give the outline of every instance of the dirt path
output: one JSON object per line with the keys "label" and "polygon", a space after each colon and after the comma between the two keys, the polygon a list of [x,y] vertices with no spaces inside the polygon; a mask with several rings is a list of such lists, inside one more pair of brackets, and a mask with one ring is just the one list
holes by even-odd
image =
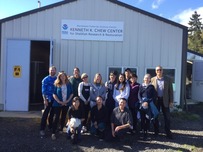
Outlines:
{"label": "dirt path", "polygon": [[174,134],[174,139],[172,140],[167,139],[163,133],[163,130],[161,130],[161,135],[155,138],[151,133],[147,141],[142,140],[139,135],[127,135],[126,139],[121,142],[113,142],[99,141],[97,138],[90,135],[82,135],[82,142],[77,145],[72,145],[68,139],[67,141],[65,134],[57,134],[57,140],[52,142],[51,137],[51,133],[47,131],[47,136],[44,138],[40,138],[39,134],[39,130],[40,118],[0,118],[0,144],[1,142],[0,151],[3,152],[12,152],[16,151],[25,152],[60,152],[77,151],[100,152],[129,151],[136,151],[153,152],[151,151],[161,152],[165,151],[166,152],[179,151],[188,152],[192,151],[197,152],[203,151],[203,105],[197,108],[198,110],[191,109],[191,112],[198,114],[186,113],[178,114],[176,113],[172,115],[172,131]]}

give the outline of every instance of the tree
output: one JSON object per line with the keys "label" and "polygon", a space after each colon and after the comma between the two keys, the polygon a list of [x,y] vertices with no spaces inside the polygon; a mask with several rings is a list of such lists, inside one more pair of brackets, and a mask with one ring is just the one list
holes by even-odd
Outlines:
{"label": "tree", "polygon": [[190,19],[189,23],[187,23],[191,26],[188,29],[188,47],[189,49],[203,54],[203,24],[201,23],[201,19],[199,13],[198,15],[196,11],[195,11],[191,18]]}

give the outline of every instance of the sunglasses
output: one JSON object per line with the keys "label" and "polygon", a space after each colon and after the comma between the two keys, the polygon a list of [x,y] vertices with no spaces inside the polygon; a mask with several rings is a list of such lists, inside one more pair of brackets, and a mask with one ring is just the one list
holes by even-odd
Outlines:
{"label": "sunglasses", "polygon": [[156,69],[156,71],[162,71],[162,69]]}

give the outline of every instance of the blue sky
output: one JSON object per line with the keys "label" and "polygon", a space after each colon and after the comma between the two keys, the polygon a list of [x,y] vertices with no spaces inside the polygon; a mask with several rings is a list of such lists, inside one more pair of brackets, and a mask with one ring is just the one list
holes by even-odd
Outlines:
{"label": "blue sky", "polygon": [[[186,26],[191,16],[194,12],[194,11],[198,11],[196,12],[201,15],[201,18],[203,18],[203,4],[203,0],[120,0],[120,1],[128,4],[146,11],[163,17],[176,22],[182,24]],[[0,19],[1,19],[18,14],[24,12],[38,8],[38,0],[0,0]],[[40,0],[41,4],[42,7],[51,4],[58,2],[63,0]],[[201,20],[203,24],[203,19]]]}

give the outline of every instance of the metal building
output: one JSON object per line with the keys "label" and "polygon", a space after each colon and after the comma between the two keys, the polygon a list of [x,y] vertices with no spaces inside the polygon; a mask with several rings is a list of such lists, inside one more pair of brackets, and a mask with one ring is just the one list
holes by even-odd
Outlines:
{"label": "metal building", "polygon": [[182,104],[184,99],[185,89],[185,83],[187,43],[187,27],[181,25],[166,19],[147,12],[115,0],[67,0],[55,4],[40,8],[20,14],[0,20],[0,36],[1,40],[0,45],[1,52],[0,83],[0,109],[8,111],[26,111],[30,110],[30,106],[41,103],[41,80],[47,73],[49,65],[55,65],[58,71],[62,70],[66,71],[68,75],[72,75],[73,68],[77,66],[80,68],[81,73],[86,72],[89,76],[89,81],[93,81],[94,74],[98,72],[102,74],[103,81],[107,81],[109,71],[114,70],[122,72],[127,68],[131,68],[138,76],[138,80],[141,84],[145,72],[154,75],[154,69],[157,65],[161,65],[165,69],[165,73],[172,77],[174,84],[174,100],[175,104]]}

